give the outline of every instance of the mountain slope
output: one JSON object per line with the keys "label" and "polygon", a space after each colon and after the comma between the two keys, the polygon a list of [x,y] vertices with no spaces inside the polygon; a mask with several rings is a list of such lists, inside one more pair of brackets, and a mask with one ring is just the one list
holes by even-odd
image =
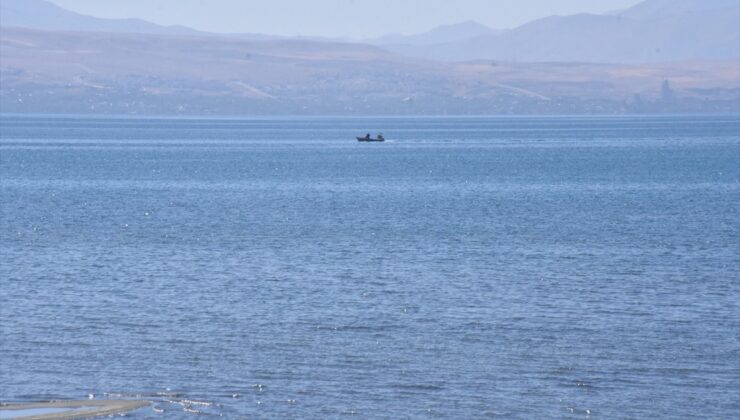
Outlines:
{"label": "mountain slope", "polygon": [[734,59],[740,56],[740,2],[734,0],[714,0],[706,2],[695,0],[649,0],[617,15],[599,15],[583,14],[563,17],[555,16],[538,20],[497,35],[486,35],[455,42],[442,43],[431,46],[398,45],[386,46],[389,50],[409,56],[448,61],[461,61],[481,59],[493,60],[542,62],[551,61],[570,62],[643,63],[703,59]]}
{"label": "mountain slope", "polygon": [[[737,110],[739,89],[737,75],[740,70],[737,61],[641,66],[590,64],[492,64],[488,62],[453,64],[408,59],[369,45],[288,40],[257,41],[228,37],[60,31],[45,31],[0,27],[0,109],[4,112],[179,114],[218,115],[251,114],[357,114],[361,115],[396,114],[588,113],[659,112],[725,112]],[[663,80],[671,80],[674,102],[660,101]]]}
{"label": "mountain slope", "polygon": [[456,24],[441,26],[421,34],[411,35],[403,35],[397,34],[387,35],[383,37],[366,41],[366,43],[382,46],[389,45],[429,45],[459,41],[480,36],[496,34],[502,32],[493,29],[474,21],[468,21]]}
{"label": "mountain slope", "polygon": [[0,25],[49,30],[103,31],[108,32],[152,33],[161,34],[190,34],[199,33],[196,30],[182,26],[162,26],[138,19],[103,19],[79,14],[62,8],[44,0],[1,0],[0,5]]}
{"label": "mountain slope", "polygon": [[646,0],[618,14],[626,18],[639,20],[656,19],[660,19],[669,16],[700,12],[721,10],[738,9],[739,0]]}

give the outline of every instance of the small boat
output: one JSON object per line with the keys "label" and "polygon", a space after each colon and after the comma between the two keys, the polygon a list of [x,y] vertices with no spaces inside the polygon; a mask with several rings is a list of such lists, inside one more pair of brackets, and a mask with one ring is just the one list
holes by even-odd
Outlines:
{"label": "small boat", "polygon": [[384,142],[385,140],[384,136],[382,134],[378,134],[375,138],[370,137],[369,133],[366,136],[362,137],[356,137],[357,141],[362,142]]}

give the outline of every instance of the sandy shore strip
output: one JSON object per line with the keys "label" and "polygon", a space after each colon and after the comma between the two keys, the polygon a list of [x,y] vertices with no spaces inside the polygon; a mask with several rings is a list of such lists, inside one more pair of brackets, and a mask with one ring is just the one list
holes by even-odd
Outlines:
{"label": "sandy shore strip", "polygon": [[4,403],[0,405],[0,419],[46,420],[84,419],[118,414],[149,406],[151,402],[138,400],[80,400],[76,401],[58,401],[35,403]]}

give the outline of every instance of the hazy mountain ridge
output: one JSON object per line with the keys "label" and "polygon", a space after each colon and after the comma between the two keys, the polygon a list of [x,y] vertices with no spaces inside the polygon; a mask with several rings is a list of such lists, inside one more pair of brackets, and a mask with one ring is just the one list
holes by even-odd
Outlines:
{"label": "hazy mountain ridge", "polygon": [[[226,36],[197,30],[186,26],[179,25],[163,26],[140,19],[107,19],[84,15],[62,8],[46,0],[1,0],[0,5],[0,26],[9,27],[17,27],[33,29],[59,31],[79,31],[175,35],[201,35]],[[270,35],[243,33],[231,36],[247,39],[277,39],[282,37]]]}
{"label": "hazy mountain ridge", "polygon": [[640,3],[617,14],[622,17],[639,20],[660,19],[668,16],[701,12],[721,10],[736,9],[740,8],[740,2],[737,0],[648,0]]}
{"label": "hazy mountain ridge", "polygon": [[[680,13],[662,13],[666,0],[649,0],[629,10],[609,15],[581,15],[544,18],[501,34],[474,22],[447,26],[417,36],[393,38],[406,40],[404,55],[386,51],[400,46],[375,46],[332,41],[245,34],[217,35],[184,28],[163,27],[141,21],[97,19],[67,12],[42,0],[2,0],[3,13],[0,31],[0,112],[179,114],[533,114],[677,112],[740,112],[740,64],[736,58],[738,25],[721,5],[727,0],[719,0],[707,11],[694,0],[670,1]],[[668,61],[682,48],[704,51],[700,59],[688,53],[681,62],[644,64],[581,64],[585,54],[594,61],[623,61],[628,63],[641,56],[645,62]],[[12,27],[25,19],[36,19],[36,25],[65,29],[53,31]],[[75,31],[67,29],[76,18],[87,22]],[[454,63],[408,57],[415,55],[462,62]],[[47,11],[35,17],[28,15],[36,6]],[[112,25],[109,31],[96,31],[97,25]],[[4,12],[21,3],[12,16]],[[645,25],[654,25],[657,18],[662,24],[648,30]],[[470,60],[482,56],[504,59]],[[445,39],[443,44],[428,44]]]}
{"label": "hazy mountain ridge", "polygon": [[380,46],[397,45],[431,45],[450,42],[454,42],[481,36],[498,34],[504,31],[493,29],[474,21],[469,21],[456,24],[440,26],[424,33],[413,35],[390,34],[382,37],[365,41],[367,43]]}
{"label": "hazy mountain ridge", "polygon": [[729,0],[719,0],[715,3],[698,0],[648,0],[620,13],[604,15],[583,14],[568,16],[553,16],[537,20],[500,34],[486,35],[455,42],[450,42],[421,47],[410,45],[388,45],[386,49],[408,56],[445,61],[461,61],[481,59],[534,62],[562,61],[624,63],[648,63],[703,59],[737,59],[740,55],[740,2]]}
{"label": "hazy mountain ridge", "polygon": [[0,25],[5,26],[11,26],[47,30],[67,30],[113,32],[149,33],[172,34],[196,34],[200,32],[184,26],[162,26],[139,19],[106,19],[83,15],[67,10],[47,1],[41,0],[1,0],[0,5]]}
{"label": "hazy mountain ridge", "polygon": [[[0,34],[0,54],[3,58],[0,68],[0,104],[3,112],[51,112],[165,114],[442,114],[689,112],[736,112],[740,97],[739,64],[735,61],[638,66],[591,64],[493,64],[487,61],[458,64],[449,64],[404,58],[369,45],[292,40],[246,40],[228,37],[43,31],[5,27]],[[672,80],[670,101],[661,95],[661,85],[665,79]]]}
{"label": "hazy mountain ridge", "polygon": [[[710,59],[737,59],[740,55],[740,0],[646,0],[624,11],[602,15],[583,14],[568,16],[553,16],[537,20],[508,31],[498,31],[472,21],[438,27],[425,33],[414,35],[390,35],[365,42],[405,56],[443,61],[466,61],[483,59],[501,61],[548,62],[555,61],[627,63],[642,63]],[[69,30],[82,31],[225,36],[247,39],[287,39],[291,38],[257,34],[211,34],[180,26],[165,27],[137,19],[102,19],[78,14],[61,8],[45,0],[3,0],[0,4],[0,23],[4,26],[23,27],[46,30]],[[307,37],[302,39],[331,42],[338,40]]]}

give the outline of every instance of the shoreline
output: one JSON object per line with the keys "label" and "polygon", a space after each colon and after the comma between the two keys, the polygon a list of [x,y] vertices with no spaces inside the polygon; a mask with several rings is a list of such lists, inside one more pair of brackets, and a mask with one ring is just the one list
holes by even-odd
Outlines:
{"label": "shoreline", "polygon": [[[4,415],[9,413],[16,414],[28,413],[27,415],[12,417],[7,417],[3,416],[2,418],[30,420],[62,420],[83,419],[120,414],[149,406],[151,402],[140,400],[72,400],[68,401],[56,401],[29,403],[4,403],[0,404],[0,414]],[[43,410],[52,410],[55,409],[68,409],[63,411],[51,412],[44,413]]]}

